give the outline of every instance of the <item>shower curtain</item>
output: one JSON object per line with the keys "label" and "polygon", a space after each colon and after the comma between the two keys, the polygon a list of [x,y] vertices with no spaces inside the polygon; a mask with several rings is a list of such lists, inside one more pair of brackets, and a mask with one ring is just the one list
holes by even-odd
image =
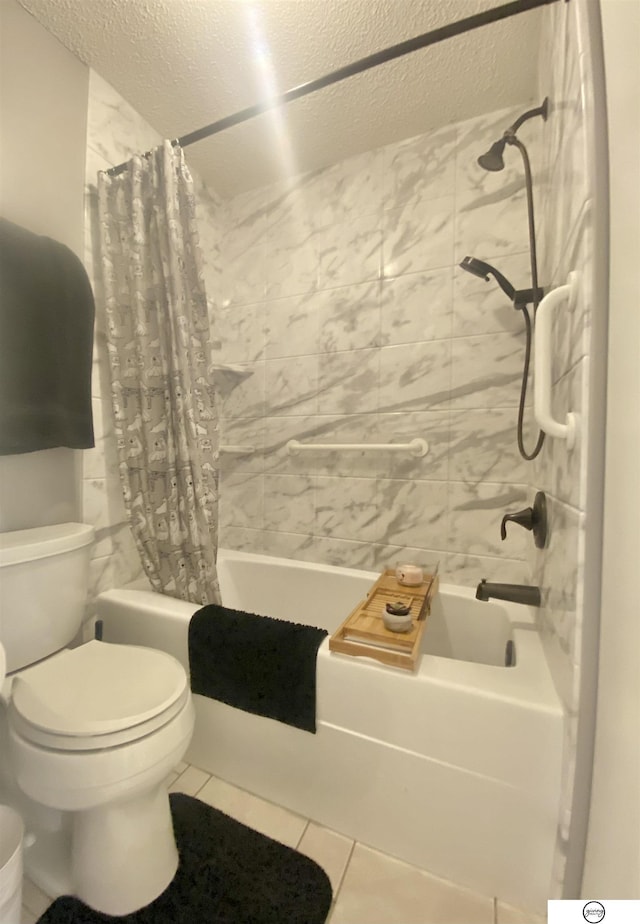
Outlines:
{"label": "shower curtain", "polygon": [[218,422],[216,394],[213,387],[209,321],[197,230],[193,184],[181,150],[167,141],[145,158],[134,157],[123,174],[113,177],[100,173],[98,191],[101,256],[112,392],[120,475],[126,510],[146,575],[156,591],[199,603],[220,602],[216,571]]}

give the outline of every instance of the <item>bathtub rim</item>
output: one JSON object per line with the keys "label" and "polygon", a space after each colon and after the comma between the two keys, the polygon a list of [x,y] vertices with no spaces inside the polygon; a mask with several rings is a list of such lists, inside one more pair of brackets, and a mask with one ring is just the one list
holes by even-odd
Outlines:
{"label": "bathtub rim", "polygon": [[[369,658],[353,657],[328,650],[328,637],[324,639],[319,649],[319,657],[347,661],[357,671],[374,669],[419,683],[435,683],[453,689],[477,688],[483,695],[526,705],[534,709],[560,716],[563,712],[561,701],[555,688],[538,629],[534,608],[502,601],[495,603],[487,604],[479,602],[477,606],[496,605],[504,609],[510,622],[516,649],[516,665],[509,667],[459,660],[423,653],[415,673],[401,670]],[[126,605],[128,591],[146,595],[137,601],[151,611],[158,609],[165,615],[182,620],[189,618],[201,605],[160,594],[150,589],[146,578],[100,593],[94,601],[94,609],[98,608],[101,601],[111,601]],[[376,572],[220,548],[218,552],[218,562],[229,560],[263,564],[290,569],[328,573],[336,570],[361,579],[365,577],[373,583],[380,575]],[[476,601],[473,588],[442,582],[439,589],[442,595]]]}

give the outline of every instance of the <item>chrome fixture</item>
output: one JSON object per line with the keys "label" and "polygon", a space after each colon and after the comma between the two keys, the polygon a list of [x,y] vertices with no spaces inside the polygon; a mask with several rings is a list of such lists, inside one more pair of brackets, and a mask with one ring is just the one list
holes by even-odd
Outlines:
{"label": "chrome fixture", "polygon": [[489,583],[484,579],[477,585],[476,595],[476,599],[486,602],[493,598],[495,599],[537,607],[541,606],[541,599],[540,588],[536,586],[513,584]]}

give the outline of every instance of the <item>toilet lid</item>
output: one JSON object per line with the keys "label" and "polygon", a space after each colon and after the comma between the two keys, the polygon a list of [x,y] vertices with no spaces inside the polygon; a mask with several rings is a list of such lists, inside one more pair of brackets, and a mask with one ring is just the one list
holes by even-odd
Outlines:
{"label": "toilet lid", "polygon": [[161,651],[134,646],[91,641],[75,649],[67,650],[15,677],[11,699],[13,709],[25,722],[49,735],[79,738],[109,735],[146,723],[168,710],[186,695],[188,684],[184,668],[175,658]]}

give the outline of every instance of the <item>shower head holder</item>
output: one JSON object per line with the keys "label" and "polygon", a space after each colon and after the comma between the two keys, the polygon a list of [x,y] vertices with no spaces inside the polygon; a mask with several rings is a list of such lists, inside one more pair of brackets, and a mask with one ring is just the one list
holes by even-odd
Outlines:
{"label": "shower head holder", "polygon": [[539,304],[545,294],[545,288],[539,287],[536,289],[531,288],[514,291],[513,306],[515,310],[521,310],[531,304]]}

